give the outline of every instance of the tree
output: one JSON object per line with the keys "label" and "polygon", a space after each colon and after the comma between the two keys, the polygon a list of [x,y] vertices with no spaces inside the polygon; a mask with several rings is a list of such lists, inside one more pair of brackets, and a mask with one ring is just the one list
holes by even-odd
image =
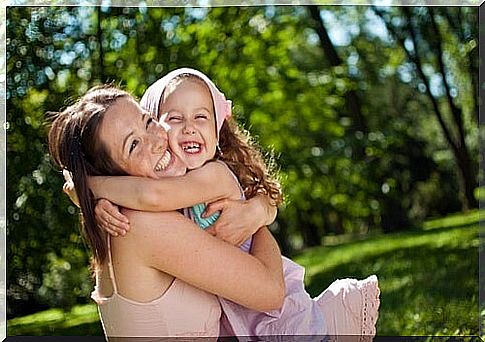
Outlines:
{"label": "tree", "polygon": [[[371,9],[364,7],[310,7],[290,6],[183,8],[103,7],[10,7],[7,13],[7,117],[9,124],[7,154],[7,205],[8,315],[18,315],[50,306],[69,306],[75,302],[87,302],[91,285],[87,267],[89,256],[79,234],[78,211],[61,192],[63,180],[59,170],[53,167],[47,149],[45,112],[61,109],[95,84],[111,82],[140,97],[147,87],[168,71],[181,66],[191,66],[208,74],[233,102],[236,119],[257,139],[264,150],[273,149],[280,168],[286,199],[272,228],[286,255],[298,249],[323,244],[325,236],[340,234],[363,234],[371,230],[387,232],[411,227],[430,215],[439,215],[457,210],[457,185],[452,154],[434,124],[433,105],[420,85],[404,49],[396,49],[398,41],[375,33]],[[470,120],[477,101],[461,92],[454,97],[456,85],[471,88],[470,73],[477,66],[472,10],[433,10],[442,46],[445,66],[451,76],[449,92],[462,114],[465,138],[470,152],[478,148],[472,144],[475,132]],[[425,30],[425,21],[433,29],[426,9],[413,8],[421,17],[413,19],[418,35],[423,71],[429,80],[441,72],[428,41],[431,34]],[[395,26],[409,21],[399,9],[387,7],[383,13]],[[345,43],[335,44],[331,25],[336,23],[349,29]],[[441,112],[450,107],[444,91],[434,94]],[[450,109],[444,117],[448,126],[455,122]],[[435,66],[430,74],[424,66]],[[326,22],[332,16],[336,22]],[[472,168],[477,161],[471,158]]]}
{"label": "tree", "polygon": [[[436,12],[432,7],[426,8],[405,8],[386,11],[373,7],[375,13],[381,17],[389,31],[405,52],[408,59],[413,65],[415,70],[432,105],[433,112],[441,128],[443,134],[453,154],[459,170],[459,177],[464,209],[476,208],[478,204],[473,192],[477,185],[477,171],[466,142],[467,138],[465,123],[466,111],[471,111],[473,116],[477,119],[477,92],[475,55],[477,47],[476,40],[476,13],[466,8],[445,8]],[[444,44],[460,44],[459,48],[465,58],[460,58],[458,52],[450,49],[444,50]],[[468,24],[457,25],[463,12],[470,18],[472,24]],[[439,90],[433,93],[431,81],[435,77],[439,78]],[[467,89],[471,89],[470,94],[472,105],[468,109],[466,103]],[[462,63],[467,66],[460,74],[456,73],[456,67]],[[465,86],[460,87],[462,81],[460,76],[466,77]],[[421,84],[415,84],[419,90]],[[446,119],[448,114],[452,119]],[[463,92],[458,91],[463,88]]]}

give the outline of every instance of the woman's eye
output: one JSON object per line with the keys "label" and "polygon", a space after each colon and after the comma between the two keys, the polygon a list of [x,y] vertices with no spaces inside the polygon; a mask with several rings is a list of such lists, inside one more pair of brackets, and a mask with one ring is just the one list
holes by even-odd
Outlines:
{"label": "woman's eye", "polygon": [[153,121],[152,117],[151,119],[150,117],[147,121],[146,125],[146,129],[148,129],[149,126]]}
{"label": "woman's eye", "polygon": [[138,144],[138,140],[134,140],[131,145],[129,151],[130,155],[134,149],[135,149]]}

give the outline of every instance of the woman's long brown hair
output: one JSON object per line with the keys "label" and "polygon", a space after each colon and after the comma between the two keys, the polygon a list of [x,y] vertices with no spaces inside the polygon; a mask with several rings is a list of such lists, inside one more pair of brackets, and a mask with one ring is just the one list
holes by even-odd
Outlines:
{"label": "woman's long brown hair", "polygon": [[82,232],[92,251],[95,265],[103,263],[107,255],[107,249],[106,238],[103,231],[97,227],[94,210],[95,202],[88,185],[88,177],[96,175],[127,175],[112,159],[105,146],[98,137],[98,131],[107,109],[122,97],[132,97],[128,93],[112,86],[96,86],[90,90],[75,103],[64,110],[56,113],[48,113],[51,124],[48,136],[49,144],[49,151],[55,163],[61,168],[71,172],[82,215]]}

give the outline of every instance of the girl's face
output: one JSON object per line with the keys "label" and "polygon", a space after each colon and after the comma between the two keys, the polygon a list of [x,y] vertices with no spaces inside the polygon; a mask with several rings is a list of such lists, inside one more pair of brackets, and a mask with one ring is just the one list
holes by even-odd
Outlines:
{"label": "girl's face", "polygon": [[214,157],[217,143],[216,126],[212,97],[208,89],[202,81],[187,79],[175,86],[174,90],[165,95],[162,103],[160,107],[160,113],[164,113],[160,120],[164,120],[170,127],[168,134],[169,142],[171,150],[184,162],[188,169],[194,169],[200,167],[207,161]]}
{"label": "girl's face", "polygon": [[155,178],[185,174],[186,169],[183,163],[172,153],[168,149],[167,128],[165,124],[161,124],[151,118],[133,99],[122,97],[115,102],[105,113],[98,133],[101,141],[105,144],[111,157],[126,172],[131,175]]}

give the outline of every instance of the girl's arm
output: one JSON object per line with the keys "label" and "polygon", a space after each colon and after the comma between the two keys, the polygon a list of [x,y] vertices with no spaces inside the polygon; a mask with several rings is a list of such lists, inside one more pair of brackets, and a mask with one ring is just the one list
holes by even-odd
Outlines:
{"label": "girl's arm", "polygon": [[266,311],[280,308],[283,302],[285,292],[280,251],[273,237],[266,228],[260,229],[254,236],[251,255],[243,252],[237,248],[217,239],[201,230],[192,222],[177,212],[165,212],[159,213],[135,211],[128,210],[126,214],[129,218],[132,227],[131,232],[124,239],[132,239],[134,246],[144,246],[138,249],[139,255],[146,264],[158,269],[206,291],[226,298],[246,307],[260,311]]}
{"label": "girl's arm", "polygon": [[[208,205],[206,210],[202,217],[206,217],[210,216],[216,212],[222,212],[216,222],[206,231],[219,238],[235,246],[239,246],[257,231],[260,227],[271,224],[275,219],[277,212],[276,206],[272,205],[268,197],[264,195],[258,195],[248,200],[233,200],[225,199],[214,202]],[[125,235],[130,228],[128,218],[120,213],[118,206],[114,205],[106,199],[98,200],[95,208],[96,220],[99,226],[112,236]]]}
{"label": "girl's arm", "polygon": [[91,177],[89,181],[90,187],[96,198],[104,198],[118,205],[136,210],[153,211],[169,211],[192,206],[197,203],[210,202],[225,198],[233,198],[239,194],[239,189],[226,165],[215,162],[211,162],[180,177],[169,177],[161,179],[153,179],[141,177],[123,176],[105,176]]}

